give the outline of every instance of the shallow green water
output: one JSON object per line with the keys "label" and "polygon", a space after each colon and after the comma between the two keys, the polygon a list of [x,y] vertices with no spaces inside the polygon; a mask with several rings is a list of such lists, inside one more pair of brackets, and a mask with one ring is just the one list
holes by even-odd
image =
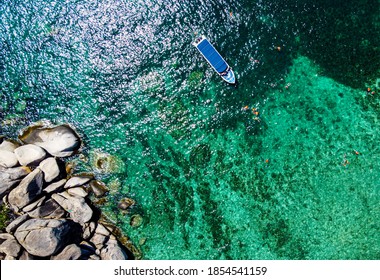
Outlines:
{"label": "shallow green water", "polygon": [[[1,132],[14,138],[18,129],[39,119],[48,119],[55,123],[71,122],[84,137],[86,159],[77,159],[78,171],[91,169],[110,186],[111,191],[104,209],[110,219],[116,222],[140,249],[145,259],[379,259],[380,239],[379,108],[379,91],[375,88],[376,78],[380,78],[379,19],[379,1],[321,1],[317,4],[310,1],[193,1],[76,1],[3,1],[0,10]],[[239,88],[229,87],[223,83],[191,45],[192,38],[201,33],[206,35],[217,47],[236,72],[239,82]],[[116,168],[105,172],[93,166],[94,158],[102,152],[113,156]],[[117,210],[117,201],[126,196],[134,198],[138,204],[126,215]],[[130,227],[131,215],[139,213],[145,220],[139,228]],[[376,94],[367,93],[367,86]],[[139,241],[145,238],[146,242],[139,246]]]}

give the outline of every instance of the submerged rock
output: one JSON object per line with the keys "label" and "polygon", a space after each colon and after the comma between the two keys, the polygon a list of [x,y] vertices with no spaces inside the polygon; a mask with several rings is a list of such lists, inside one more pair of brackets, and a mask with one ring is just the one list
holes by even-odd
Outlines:
{"label": "submerged rock", "polygon": [[129,198],[123,198],[123,200],[122,198],[118,204],[118,208],[122,210],[126,210],[132,206],[135,205],[135,201],[133,199]]}
{"label": "submerged rock", "polygon": [[90,156],[91,160],[90,161],[95,171],[104,174],[110,174],[121,173],[125,171],[126,167],[124,162],[119,158],[115,156],[106,153],[98,152],[93,152]]}
{"label": "submerged rock", "polygon": [[81,141],[78,135],[72,128],[67,125],[63,125],[52,127],[47,127],[40,125],[36,125],[27,128],[18,138],[25,143],[32,144],[39,146],[43,148],[49,153],[54,156],[61,157],[65,157],[73,155],[80,147]]}
{"label": "submerged rock", "polygon": [[16,208],[20,209],[24,207],[33,201],[41,194],[43,185],[43,173],[40,169],[36,169],[25,177],[16,188],[13,189],[9,194],[8,200],[11,205]]}
{"label": "submerged rock", "polygon": [[136,228],[137,227],[141,226],[143,222],[143,219],[141,215],[137,214],[136,214],[132,216],[130,220],[130,224],[131,226]]}
{"label": "submerged rock", "polygon": [[89,185],[92,191],[97,198],[104,196],[108,191],[107,187],[106,187],[105,183],[96,180],[92,180]]}
{"label": "submerged rock", "polygon": [[45,150],[38,146],[31,144],[26,144],[28,145],[21,146],[17,148],[14,152],[17,158],[21,165],[27,166],[28,165],[36,165],[40,163],[46,156],[46,154]]}

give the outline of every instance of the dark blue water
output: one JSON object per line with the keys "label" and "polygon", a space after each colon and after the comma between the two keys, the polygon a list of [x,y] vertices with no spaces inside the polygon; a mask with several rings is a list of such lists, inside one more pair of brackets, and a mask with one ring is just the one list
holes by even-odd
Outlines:
{"label": "dark blue water", "polygon": [[[69,122],[77,128],[85,141],[84,157],[76,159],[78,171],[90,170],[109,185],[110,193],[103,208],[108,218],[120,226],[147,259],[379,259],[379,147],[379,90],[380,48],[379,1],[236,1],[30,1],[2,1],[0,8],[0,55],[1,133],[15,137],[19,128],[42,119],[57,123]],[[194,38],[203,33],[227,60],[237,75],[239,88],[228,86],[216,75],[191,44]],[[118,210],[117,203],[124,197],[132,197],[137,203],[127,214]],[[143,224],[133,228],[129,221],[136,214],[143,216]],[[95,165],[100,158],[108,161],[106,169]]]}

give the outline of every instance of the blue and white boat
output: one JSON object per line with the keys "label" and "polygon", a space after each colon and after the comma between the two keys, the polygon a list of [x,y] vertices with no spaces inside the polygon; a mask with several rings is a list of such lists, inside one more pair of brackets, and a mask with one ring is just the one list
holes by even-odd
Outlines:
{"label": "blue and white boat", "polygon": [[193,44],[199,51],[207,61],[212,67],[221,77],[224,80],[228,83],[233,85],[236,84],[236,81],[234,73],[232,69],[218,52],[205,37],[206,36],[202,36],[198,37]]}

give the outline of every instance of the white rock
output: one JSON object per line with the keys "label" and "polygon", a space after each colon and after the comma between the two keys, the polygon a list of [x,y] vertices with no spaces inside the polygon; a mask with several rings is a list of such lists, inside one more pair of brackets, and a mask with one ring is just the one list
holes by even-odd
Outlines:
{"label": "white rock", "polygon": [[60,174],[60,170],[56,159],[51,157],[44,160],[40,163],[39,168],[43,171],[45,176],[44,177],[45,182],[49,183],[50,182],[57,178]]}
{"label": "white rock", "polygon": [[18,161],[16,156],[15,153],[5,150],[0,150],[0,165],[2,165],[4,167],[10,168],[15,166],[18,165]]}
{"label": "white rock", "polygon": [[73,176],[75,177],[71,177],[67,182],[64,188],[71,188],[81,186],[87,183],[94,178],[90,176]]}
{"label": "white rock", "polygon": [[88,194],[84,189],[83,187],[76,187],[74,188],[69,188],[67,191],[70,195],[82,197],[86,197]]}
{"label": "white rock", "polygon": [[32,164],[37,164],[41,162],[46,156],[46,152],[40,147],[32,144],[28,144],[17,148],[14,152],[17,158],[21,165],[25,165],[24,166]]}
{"label": "white rock", "polygon": [[14,142],[8,140],[4,140],[0,145],[0,150],[3,150],[7,151],[14,152],[14,150],[20,146],[19,144],[15,144]]}
{"label": "white rock", "polygon": [[110,236],[111,235],[110,231],[107,230],[106,227],[99,223],[97,226],[97,227],[95,232],[102,235],[106,236]]}
{"label": "white rock", "polygon": [[12,168],[5,168],[0,166],[0,182],[9,181],[19,180],[24,177],[31,172],[30,168],[28,167],[23,166]]}
{"label": "white rock", "polygon": [[65,179],[63,179],[61,180],[51,184],[44,189],[45,192],[48,193],[52,193],[57,191],[62,187],[63,187],[67,180]]}
{"label": "white rock", "polygon": [[27,128],[19,137],[20,140],[26,143],[31,143],[39,146],[43,148],[50,154],[54,156],[61,157],[65,157],[70,156],[74,153],[80,148],[81,142],[80,138],[73,129],[66,125],[60,125],[52,128],[40,126],[36,126]]}

